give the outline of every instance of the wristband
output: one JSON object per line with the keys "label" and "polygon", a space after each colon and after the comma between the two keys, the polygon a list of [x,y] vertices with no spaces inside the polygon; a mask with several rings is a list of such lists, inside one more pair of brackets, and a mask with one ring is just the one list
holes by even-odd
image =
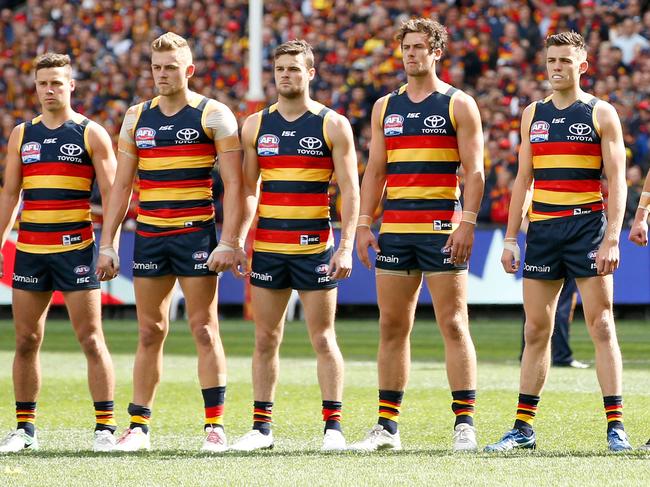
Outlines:
{"label": "wristband", "polygon": [[645,211],[650,211],[650,192],[642,192],[639,202],[639,204],[638,208],[641,208],[647,210]]}
{"label": "wristband", "polygon": [[462,217],[461,222],[466,222],[471,224],[476,225],[477,221],[477,213],[471,211],[465,210],[464,209],[462,213]]}
{"label": "wristband", "polygon": [[359,224],[355,227],[358,228],[366,228],[370,229],[372,227],[368,224]]}
{"label": "wristband", "polygon": [[362,225],[370,227],[370,226],[373,222],[374,218],[372,216],[368,215],[360,215],[358,219],[358,223],[357,227]]}
{"label": "wristband", "polygon": [[119,257],[117,253],[113,247],[109,245],[107,246],[101,246],[99,250],[99,254],[102,255],[106,256],[112,259],[114,268],[119,266]]}
{"label": "wristband", "polygon": [[215,252],[234,252],[235,248],[233,245],[228,242],[226,242],[222,240],[218,243],[217,247],[213,250],[213,254]]}

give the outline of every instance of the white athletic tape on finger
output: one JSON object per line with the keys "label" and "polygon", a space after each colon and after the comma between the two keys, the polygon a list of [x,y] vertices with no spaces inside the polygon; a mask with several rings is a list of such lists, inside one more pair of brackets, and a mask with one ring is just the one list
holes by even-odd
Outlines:
{"label": "white athletic tape on finger", "polygon": [[521,256],[519,245],[515,242],[511,242],[507,241],[505,242],[504,243],[504,249],[512,251],[514,256],[514,260],[517,262],[520,261],[520,254]]}
{"label": "white athletic tape on finger", "polygon": [[106,256],[112,259],[113,263],[113,265],[115,268],[119,267],[119,257],[117,253],[113,247],[111,246],[103,246],[105,247],[100,247],[99,254],[102,255]]}

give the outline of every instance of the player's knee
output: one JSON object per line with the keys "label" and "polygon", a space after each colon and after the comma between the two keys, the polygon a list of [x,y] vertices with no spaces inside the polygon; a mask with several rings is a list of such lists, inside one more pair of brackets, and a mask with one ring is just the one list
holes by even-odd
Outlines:
{"label": "player's knee", "polygon": [[324,333],[312,336],[311,340],[313,348],[316,354],[323,355],[332,354],[338,347],[334,333]]}
{"label": "player's knee", "polygon": [[204,325],[196,326],[192,328],[192,332],[196,343],[198,347],[214,348],[217,338],[217,331],[210,327],[210,326],[206,324]]}
{"label": "player's knee", "polygon": [[380,328],[381,340],[385,342],[402,342],[408,339],[410,332],[410,323],[403,317],[391,316],[382,315],[380,319]]}
{"label": "player's knee", "polygon": [[440,320],[440,330],[446,341],[451,341],[460,343],[466,341],[469,334],[469,332],[466,319],[461,315],[454,315],[448,319]]}
{"label": "player's knee", "polygon": [[604,313],[592,320],[588,324],[591,335],[594,341],[606,343],[611,342],[615,336],[614,326],[615,327],[613,319],[609,313]]}
{"label": "player's knee", "polygon": [[527,320],[525,326],[525,338],[526,344],[535,345],[544,344],[550,342],[552,331],[552,326],[532,320]]}
{"label": "player's knee", "polygon": [[140,326],[139,333],[139,341],[142,346],[147,347],[157,347],[162,346],[167,332],[167,325],[162,322],[153,322],[148,324]]}
{"label": "player's knee", "polygon": [[271,354],[276,353],[279,348],[281,342],[282,336],[281,332],[277,330],[262,329],[258,328],[255,335],[255,348],[258,353],[267,354]]}
{"label": "player's knee", "polygon": [[16,354],[23,355],[30,355],[38,352],[43,338],[42,334],[36,333],[28,333],[24,334],[18,334],[16,337]]}
{"label": "player's knee", "polygon": [[105,347],[103,339],[96,333],[93,333],[81,338],[80,338],[79,342],[84,353],[87,357],[96,357],[100,356],[102,352]]}

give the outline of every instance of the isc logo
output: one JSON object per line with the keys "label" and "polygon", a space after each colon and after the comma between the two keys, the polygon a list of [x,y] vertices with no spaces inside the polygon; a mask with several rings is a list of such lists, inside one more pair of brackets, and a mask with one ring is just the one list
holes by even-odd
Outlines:
{"label": "isc logo", "polygon": [[291,137],[291,136],[295,136],[296,132],[297,131],[283,131],[282,134],[282,136]]}
{"label": "isc logo", "polygon": [[45,140],[44,138],[43,144],[53,144],[57,142],[57,138],[46,138]]}
{"label": "isc logo", "polygon": [[419,112],[417,113],[409,113],[407,114],[407,118],[413,118],[411,119],[420,118],[420,114]]}
{"label": "isc logo", "polygon": [[80,277],[76,279],[76,283],[78,284],[89,283],[90,281],[90,276],[86,276],[84,277]]}

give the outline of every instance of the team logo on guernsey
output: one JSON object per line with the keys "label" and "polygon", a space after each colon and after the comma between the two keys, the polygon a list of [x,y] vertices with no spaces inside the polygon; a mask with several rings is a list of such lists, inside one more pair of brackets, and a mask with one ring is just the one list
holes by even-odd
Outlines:
{"label": "team logo on guernsey", "polygon": [[587,142],[593,140],[591,135],[592,131],[591,126],[585,123],[575,123],[569,126],[569,131],[571,135],[567,135],[567,140],[576,141],[582,141]]}
{"label": "team logo on guernsey", "polygon": [[60,148],[60,152],[64,155],[69,157],[73,157],[78,156],[83,152],[83,150],[79,145],[71,143],[66,143],[68,144],[63,144]]}
{"label": "team logo on guernsey", "polygon": [[23,163],[32,163],[40,161],[41,151],[41,144],[34,142],[29,142],[22,145],[21,151],[21,156]]}
{"label": "team logo on guernsey", "polygon": [[443,127],[446,123],[446,119],[443,116],[439,115],[433,115],[426,117],[424,120],[424,125],[429,128],[439,128]]}
{"label": "team logo on guernsey", "polygon": [[323,263],[323,264],[318,265],[315,269],[315,272],[322,275],[327,274],[327,273],[329,269],[328,265]]}
{"label": "team logo on guernsey", "polygon": [[401,135],[403,132],[404,117],[398,114],[390,114],[385,118],[384,123],[384,134],[387,136]]}
{"label": "team logo on guernsey", "polygon": [[263,156],[271,156],[279,154],[279,146],[280,138],[273,134],[265,134],[260,136],[258,140],[257,151],[258,155]]}
{"label": "team logo on guernsey", "polygon": [[530,132],[530,142],[544,142],[548,140],[549,136],[550,124],[545,121],[536,121],[531,125]]}
{"label": "team logo on guernsey", "polygon": [[199,137],[199,133],[196,129],[190,128],[184,128],[177,131],[176,136],[178,140],[182,143],[191,142]]}
{"label": "team logo on guernsey", "polygon": [[136,146],[140,149],[155,147],[156,146],[155,139],[156,132],[154,129],[147,127],[138,128],[135,134],[135,140]]}
{"label": "team logo on guernsey", "polygon": [[89,273],[90,271],[90,267],[86,265],[80,265],[76,267],[73,270],[76,275],[85,275]]}

